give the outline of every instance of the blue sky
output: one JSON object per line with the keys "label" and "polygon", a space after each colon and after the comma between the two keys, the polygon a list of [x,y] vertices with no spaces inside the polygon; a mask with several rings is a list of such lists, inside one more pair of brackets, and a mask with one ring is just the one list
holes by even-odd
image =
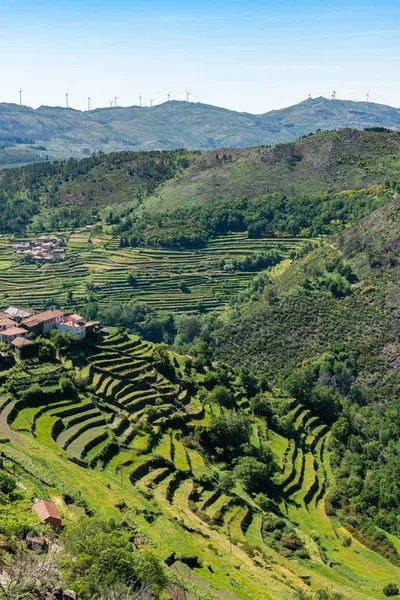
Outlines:
{"label": "blue sky", "polygon": [[156,104],[166,101],[166,93],[171,90],[173,99],[185,99],[185,90],[192,92],[191,100],[214,104],[241,111],[259,113],[293,104],[310,96],[328,96],[335,88],[339,98],[364,100],[369,89],[372,101],[400,106],[400,1],[304,1],[234,0],[227,1],[133,0],[54,0],[0,0],[0,101],[17,102],[19,89],[23,89],[23,103],[35,107],[41,105],[64,105],[67,91],[72,108],[85,109],[90,95],[92,107],[106,106],[117,95],[119,105],[138,104],[140,95],[147,99],[154,98]]}

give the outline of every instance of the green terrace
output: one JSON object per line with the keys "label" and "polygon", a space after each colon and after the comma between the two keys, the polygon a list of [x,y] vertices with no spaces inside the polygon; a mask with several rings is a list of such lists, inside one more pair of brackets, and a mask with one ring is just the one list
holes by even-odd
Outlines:
{"label": "green terrace", "polygon": [[[298,249],[306,240],[285,238],[261,239],[249,239],[246,233],[234,233],[214,239],[203,248],[187,250],[175,250],[140,248],[119,249],[119,239],[104,233],[94,233],[85,230],[69,235],[66,252],[58,261],[46,265],[26,264],[14,254],[10,240],[5,237],[0,238],[0,303],[2,307],[12,304],[30,306],[38,310],[47,302],[53,300],[65,306],[71,293],[77,311],[85,302],[89,293],[103,306],[117,302],[128,302],[134,299],[142,301],[155,308],[175,312],[193,312],[200,307],[206,311],[223,308],[231,297],[246,289],[256,272],[220,269],[221,260],[238,259],[278,247],[283,260],[288,259],[290,251]],[[128,283],[128,273],[134,273],[135,281]],[[12,242],[27,241],[25,237]]]}
{"label": "green terrace", "polygon": [[[23,400],[24,382],[17,388],[15,394],[0,399],[0,441],[2,455],[14,464],[16,469],[38,485],[45,486],[47,496],[56,497],[61,489],[71,494],[79,481],[79,493],[98,514],[116,515],[119,502],[135,511],[135,519],[162,558],[167,559],[179,548],[182,556],[197,556],[196,580],[203,590],[212,590],[215,598],[245,599],[264,598],[291,599],[294,586],[305,589],[331,586],[353,600],[380,599],[383,582],[400,576],[399,568],[365,547],[333,517],[327,515],[325,499],[333,483],[328,446],[328,427],[312,411],[276,390],[269,392],[283,406],[294,423],[295,435],[287,437],[270,428],[264,418],[253,416],[239,382],[232,383],[237,410],[243,411],[251,420],[251,443],[255,448],[267,443],[272,450],[277,471],[271,497],[271,510],[259,506],[256,499],[237,483],[229,491],[218,485],[217,468],[200,446],[188,443],[188,435],[210,423],[213,417],[226,413],[227,409],[213,403],[203,403],[197,391],[182,390],[178,382],[163,375],[154,367],[152,356],[153,345],[135,336],[116,331],[105,337],[88,341],[75,372],[85,379],[85,390],[71,396],[29,402]],[[172,355],[179,373],[183,367],[184,356]],[[291,523],[292,537],[283,535],[280,529],[286,523]],[[192,370],[191,374],[201,386],[205,373]],[[27,367],[28,377],[34,377],[35,366]],[[45,365],[40,368],[51,373],[55,365]],[[352,539],[352,545],[341,544],[346,536]],[[68,516],[70,508],[64,504],[64,514]],[[59,365],[60,374],[66,368]]]}

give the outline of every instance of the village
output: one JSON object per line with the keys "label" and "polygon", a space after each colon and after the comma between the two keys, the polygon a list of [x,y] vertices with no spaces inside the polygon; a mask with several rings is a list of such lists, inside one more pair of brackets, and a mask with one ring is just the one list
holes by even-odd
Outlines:
{"label": "village", "polygon": [[88,333],[92,332],[99,327],[99,323],[94,321],[85,322],[83,318],[77,314],[68,314],[58,309],[48,310],[37,314],[34,310],[11,306],[3,312],[0,312],[0,342],[8,346],[18,356],[22,346],[32,343],[29,334],[39,335],[47,334],[56,329],[61,333],[70,333],[79,340],[84,339]]}
{"label": "village", "polygon": [[13,244],[13,249],[17,255],[19,255],[28,261],[39,263],[47,263],[52,262],[65,254],[65,247],[61,247],[66,243],[65,237],[61,234],[53,234],[48,236],[44,235],[32,240]]}

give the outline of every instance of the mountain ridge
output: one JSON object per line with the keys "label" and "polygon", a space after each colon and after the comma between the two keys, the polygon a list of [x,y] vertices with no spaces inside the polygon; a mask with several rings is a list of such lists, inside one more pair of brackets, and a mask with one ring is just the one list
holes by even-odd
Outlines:
{"label": "mountain ridge", "polygon": [[52,159],[84,156],[96,151],[108,152],[128,149],[143,150],[156,150],[182,148],[206,150],[213,150],[224,147],[240,148],[289,142],[316,131],[347,128],[383,127],[400,131],[400,110],[393,107],[367,102],[355,102],[347,100],[331,100],[319,97],[314,99],[308,99],[292,106],[258,115],[235,111],[202,103],[172,101],[151,107],[107,107],[95,109],[89,112],[68,108],[41,106],[36,109],[15,104],[0,103],[0,167]]}

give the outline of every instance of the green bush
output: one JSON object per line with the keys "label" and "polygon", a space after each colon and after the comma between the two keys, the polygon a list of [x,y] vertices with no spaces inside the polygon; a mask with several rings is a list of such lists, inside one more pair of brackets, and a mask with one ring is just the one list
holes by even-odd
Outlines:
{"label": "green bush", "polygon": [[399,587],[394,583],[390,583],[386,585],[385,585],[383,589],[383,592],[385,596],[391,597],[399,595]]}

